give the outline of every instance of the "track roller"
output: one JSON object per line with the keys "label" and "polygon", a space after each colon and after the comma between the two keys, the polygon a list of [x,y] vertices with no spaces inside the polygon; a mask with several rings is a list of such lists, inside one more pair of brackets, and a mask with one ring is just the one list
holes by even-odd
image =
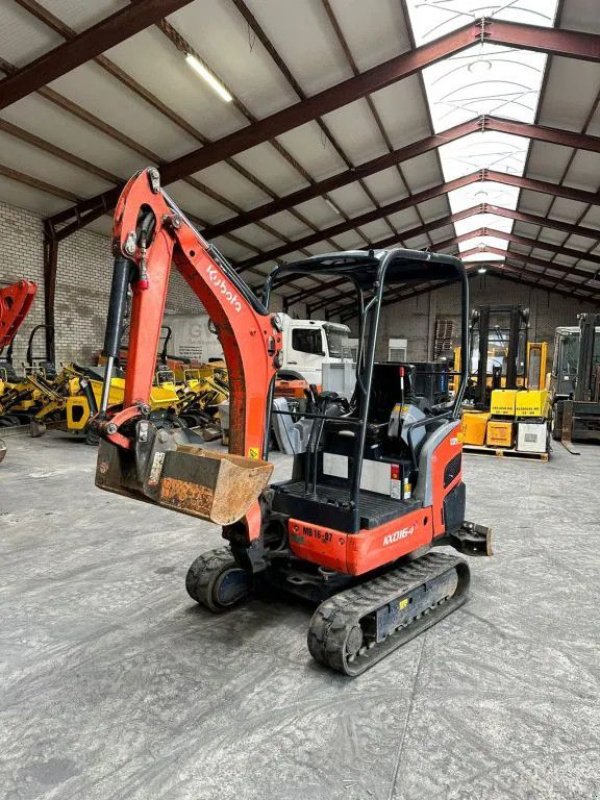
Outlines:
{"label": "track roller", "polygon": [[186,590],[192,599],[216,613],[220,613],[229,609],[248,597],[250,589],[249,577],[246,572],[238,566],[234,559],[229,546],[208,551],[200,556],[191,564],[186,577]]}
{"label": "track roller", "polygon": [[308,647],[311,654],[318,662],[351,677],[359,675],[389,654],[446,616],[465,602],[470,579],[469,569],[465,561],[457,557],[438,553],[430,553],[395,570],[338,593],[320,605],[312,617],[308,633]]}

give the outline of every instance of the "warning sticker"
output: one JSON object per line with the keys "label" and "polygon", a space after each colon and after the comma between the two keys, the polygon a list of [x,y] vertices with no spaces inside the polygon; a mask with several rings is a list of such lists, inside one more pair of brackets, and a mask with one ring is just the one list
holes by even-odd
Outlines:
{"label": "warning sticker", "polygon": [[250,447],[248,451],[248,458],[255,460],[259,460],[259,448],[257,447]]}

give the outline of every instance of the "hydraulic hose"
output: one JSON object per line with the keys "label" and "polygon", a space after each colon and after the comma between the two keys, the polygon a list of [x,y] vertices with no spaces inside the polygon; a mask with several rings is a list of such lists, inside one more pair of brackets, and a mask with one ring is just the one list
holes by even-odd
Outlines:
{"label": "hydraulic hose", "polygon": [[107,411],[111,381],[115,360],[119,354],[127,300],[127,292],[134,273],[135,266],[132,261],[121,256],[117,256],[114,262],[113,272],[103,352],[107,360],[100,407],[99,412],[103,414]]}

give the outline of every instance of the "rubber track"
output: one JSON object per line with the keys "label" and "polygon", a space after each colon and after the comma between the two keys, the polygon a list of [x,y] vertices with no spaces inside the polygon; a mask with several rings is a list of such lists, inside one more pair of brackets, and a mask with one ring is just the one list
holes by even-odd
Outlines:
{"label": "rubber track", "polygon": [[[316,610],[310,622],[307,640],[310,653],[319,662],[337,671],[353,677],[360,674],[389,654],[446,616],[465,602],[469,581],[469,570],[465,561],[455,556],[438,553],[430,553],[404,566],[352,588],[343,591],[322,603]],[[444,602],[435,606],[389,636],[382,642],[366,650],[351,662],[347,661],[346,642],[349,631],[367,615],[414,590],[423,584],[454,568],[457,569],[459,582],[455,594]]]}
{"label": "rubber track", "polygon": [[217,573],[223,568],[229,565],[236,565],[230,547],[227,545],[220,548],[210,550],[196,558],[190,567],[186,576],[186,590],[192,599],[216,613],[224,610],[214,605],[211,600],[212,581]]}

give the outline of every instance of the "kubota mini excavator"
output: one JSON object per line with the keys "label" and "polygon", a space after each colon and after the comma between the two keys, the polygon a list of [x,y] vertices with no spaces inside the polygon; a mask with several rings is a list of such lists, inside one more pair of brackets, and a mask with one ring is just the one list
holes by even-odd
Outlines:
{"label": "kubota mini excavator", "polygon": [[[316,660],[351,677],[357,675],[465,602],[470,573],[466,561],[454,555],[430,551],[437,545],[449,545],[468,555],[491,555],[490,529],[466,521],[458,414],[468,370],[465,362],[459,391],[452,404],[430,408],[413,394],[410,365],[374,363],[380,311],[390,285],[412,281],[459,280],[462,291],[462,347],[468,352],[468,284],[462,263],[453,257],[406,250],[339,252],[276,267],[267,280],[260,301],[218,251],[204,240],[160,186],[159,172],[150,167],[134,176],[124,188],[115,212],[113,245],[115,259],[104,349],[107,360],[104,389],[95,426],[101,438],[96,477],[97,486],[220,524],[227,546],[201,554],[189,568],[185,586],[193,599],[216,612],[230,608],[256,590],[278,588],[318,604],[308,630],[308,648]],[[360,330],[355,396],[348,402],[326,391],[317,400],[305,451],[295,456],[290,480],[268,485],[272,470],[268,457],[273,388],[280,361],[281,333],[277,315],[268,312],[270,290],[291,277],[311,274],[347,278],[357,289]],[[149,398],[171,264],[180,271],[216,325],[229,370],[231,411],[229,453],[202,448],[202,441],[187,429],[158,430],[149,419]],[[119,347],[128,289],[132,291],[128,357],[123,408],[113,413],[108,403],[111,372]]]}
{"label": "kubota mini excavator", "polygon": [[[12,358],[2,359],[1,354],[6,347],[10,353],[12,344],[17,332],[24,321],[31,307],[38,287],[34,282],[23,279],[11,285],[0,289],[0,386],[13,379]],[[0,438],[0,463],[4,459],[6,452],[6,445]]]}

